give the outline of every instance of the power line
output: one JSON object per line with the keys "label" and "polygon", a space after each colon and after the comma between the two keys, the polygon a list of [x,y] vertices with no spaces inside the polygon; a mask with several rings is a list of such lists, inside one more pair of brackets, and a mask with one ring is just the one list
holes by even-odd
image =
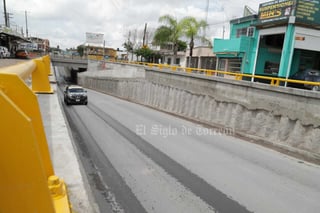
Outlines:
{"label": "power line", "polygon": [[220,25],[223,24],[231,22],[229,21],[231,20],[226,20],[226,21],[214,23],[208,24],[208,26]]}

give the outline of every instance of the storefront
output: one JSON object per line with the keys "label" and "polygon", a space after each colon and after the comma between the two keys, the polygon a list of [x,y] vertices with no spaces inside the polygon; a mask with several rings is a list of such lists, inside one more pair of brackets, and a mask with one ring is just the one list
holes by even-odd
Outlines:
{"label": "storefront", "polygon": [[[223,40],[215,39],[214,44],[214,52],[222,59],[223,57],[229,59],[236,56],[240,56],[242,63],[240,71],[243,73],[289,78],[297,72],[308,68],[320,70],[320,1],[316,0],[277,0],[260,4],[258,16],[251,16],[250,22],[244,17],[235,22],[235,20],[231,20],[231,32],[229,40]],[[239,30],[245,24],[247,34],[240,36],[234,32]],[[254,33],[250,36],[249,29]]]}
{"label": "storefront", "polygon": [[254,73],[258,74],[276,76],[285,78],[289,78],[295,73],[308,68],[313,69],[320,69],[319,63],[317,59],[320,54],[320,6],[319,1],[307,0],[298,0],[294,1],[290,0],[286,0],[282,1],[273,1],[261,4],[260,3],[258,21],[256,26],[258,34],[258,51],[255,63]]}

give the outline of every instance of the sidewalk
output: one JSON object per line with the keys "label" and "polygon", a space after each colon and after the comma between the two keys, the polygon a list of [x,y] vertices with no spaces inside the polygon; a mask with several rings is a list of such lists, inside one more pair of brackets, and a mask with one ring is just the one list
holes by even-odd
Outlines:
{"label": "sidewalk", "polygon": [[[43,123],[45,130],[55,174],[64,180],[68,188],[69,198],[75,213],[93,213],[98,212],[94,207],[90,189],[81,166],[76,156],[76,149],[70,136],[63,112],[60,105],[56,91],[56,84],[52,83],[51,86],[55,93],[53,94],[38,94],[38,100],[42,116]],[[50,75],[50,82],[55,82],[54,77]]]}

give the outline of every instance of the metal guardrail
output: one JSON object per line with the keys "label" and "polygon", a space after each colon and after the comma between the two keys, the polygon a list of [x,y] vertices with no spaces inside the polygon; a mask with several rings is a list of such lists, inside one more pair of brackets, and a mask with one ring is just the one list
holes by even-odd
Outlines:
{"label": "metal guardrail", "polygon": [[147,63],[143,62],[139,62],[119,61],[115,61],[115,60],[111,62],[115,62],[129,64],[134,64],[157,68],[161,70],[164,69],[170,70],[174,72],[177,71],[188,73],[199,73],[204,74],[208,76],[216,76],[218,77],[229,76],[233,77],[234,80],[241,80],[245,77],[250,78],[252,82],[255,78],[256,79],[270,80],[270,85],[275,86],[280,86],[281,83],[287,84],[288,83],[292,83],[304,85],[316,86],[320,86],[320,82],[315,82],[298,80],[281,78],[277,77],[262,76],[260,75],[247,74],[232,72],[230,72],[215,70],[196,68],[183,67],[164,64]]}
{"label": "metal guardrail", "polygon": [[[59,177],[55,176],[49,152],[39,106],[35,93],[53,93],[49,81],[48,76],[51,72],[49,55],[44,57],[0,69],[0,104],[1,108],[0,113],[1,149],[0,160],[1,164],[0,187],[1,191],[0,200],[0,212],[22,212],[26,213],[41,212],[52,213],[56,212],[63,213],[68,213],[72,211],[70,205],[65,184]],[[26,83],[26,79],[29,80],[31,75],[32,80],[30,88]]]}

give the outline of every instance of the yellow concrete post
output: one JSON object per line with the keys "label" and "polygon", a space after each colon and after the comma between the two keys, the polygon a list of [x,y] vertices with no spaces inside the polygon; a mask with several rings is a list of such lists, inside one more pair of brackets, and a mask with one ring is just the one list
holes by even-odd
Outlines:
{"label": "yellow concrete post", "polygon": [[[17,74],[0,73],[0,89],[3,88],[3,91],[10,100],[14,102],[17,107],[29,118],[31,123],[33,127],[33,133],[38,145],[42,162],[43,162],[46,178],[54,174],[47,142],[43,125],[40,109],[38,103],[37,97],[23,81],[23,80],[16,75]],[[14,135],[20,128],[16,122],[17,128],[11,129],[11,134]],[[0,123],[6,123],[5,121]]]}
{"label": "yellow concrete post", "polygon": [[192,68],[186,68],[186,72],[191,73],[192,72]]}
{"label": "yellow concrete post", "polygon": [[271,81],[271,85],[274,86],[279,86],[280,84],[280,83],[279,79],[272,78]]}
{"label": "yellow concrete post", "polygon": [[36,92],[37,93],[53,93],[53,91],[50,85],[49,79],[48,76],[48,71],[45,69],[48,69],[48,67],[46,67],[44,62],[42,58],[38,58],[40,59],[36,59],[32,60],[36,63],[36,68],[34,72],[32,72],[32,91]]}
{"label": "yellow concrete post", "polygon": [[56,176],[50,176],[48,179],[48,186],[51,193],[52,198],[54,201],[54,206],[57,212],[62,213],[67,213],[72,212],[71,205],[68,199],[66,186],[63,180]]}
{"label": "yellow concrete post", "polygon": [[[44,165],[41,159],[41,151],[38,144],[37,132],[31,115],[31,118],[26,114],[0,89],[0,107],[1,105],[0,115],[1,119],[0,126],[1,141],[0,168],[1,173],[0,178],[0,187],[1,191],[0,196],[0,212],[27,213],[41,212],[50,213],[54,213],[55,212],[53,203],[47,183],[47,178],[45,172]],[[28,103],[29,99],[25,102]],[[1,78],[0,82],[3,82]]]}
{"label": "yellow concrete post", "polygon": [[174,71],[178,70],[177,69],[177,66],[171,66],[171,70]]}
{"label": "yellow concrete post", "polygon": [[45,64],[45,69],[48,73],[48,75],[52,75],[52,72],[50,64],[51,62],[50,57],[51,56],[47,55],[42,57]]}
{"label": "yellow concrete post", "polygon": [[64,182],[54,175],[53,167],[51,161],[49,151],[37,98],[33,91],[25,84],[24,79],[27,79],[32,73],[32,85],[33,89],[43,92],[49,90],[47,85],[48,81],[40,82],[48,78],[48,74],[44,72],[44,62],[40,59],[0,69],[0,132],[1,138],[0,142],[1,146],[0,161],[0,213],[5,212],[17,212],[32,213],[36,212],[55,213],[68,213],[72,212]]}
{"label": "yellow concrete post", "polygon": [[236,74],[235,76],[235,80],[242,80],[242,76],[243,78],[242,74]]}

